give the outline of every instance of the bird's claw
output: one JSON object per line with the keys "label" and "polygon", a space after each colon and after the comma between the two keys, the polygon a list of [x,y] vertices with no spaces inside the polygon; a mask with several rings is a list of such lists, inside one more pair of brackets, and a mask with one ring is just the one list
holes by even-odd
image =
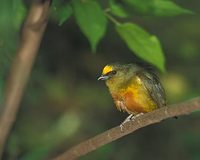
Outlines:
{"label": "bird's claw", "polygon": [[138,117],[144,114],[142,113],[140,113],[134,116],[133,114],[131,114],[120,124],[120,130],[123,131],[124,124],[130,121],[133,121]]}
{"label": "bird's claw", "polygon": [[123,130],[124,124],[122,123],[121,122],[120,127],[121,132],[123,132]]}
{"label": "bird's claw", "polygon": [[124,124],[132,120],[133,119],[135,118],[133,118],[134,116],[135,115],[131,114],[120,124],[120,130],[123,131]]}

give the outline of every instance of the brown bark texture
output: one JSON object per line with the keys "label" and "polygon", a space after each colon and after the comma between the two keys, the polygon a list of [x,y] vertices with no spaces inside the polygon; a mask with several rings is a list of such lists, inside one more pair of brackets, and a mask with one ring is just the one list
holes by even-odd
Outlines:
{"label": "brown bark texture", "polygon": [[70,160],[77,159],[77,158],[97,149],[102,146],[118,139],[135,131],[146,126],[161,122],[161,121],[171,117],[177,117],[183,115],[187,115],[195,111],[200,110],[200,98],[196,98],[179,104],[170,105],[166,107],[161,108],[149,113],[147,113],[143,115],[138,117],[132,121],[127,122],[124,126],[122,132],[120,126],[115,127],[104,132],[79,144],[69,149],[60,155],[53,159],[56,160]]}
{"label": "brown bark texture", "polygon": [[0,119],[0,157],[2,157],[2,154],[11,129],[15,121],[16,117],[24,91],[26,85],[36,56],[43,36],[44,31],[46,27],[48,21],[50,4],[51,4],[51,0],[45,0],[41,1],[37,0],[33,0],[29,11],[22,29],[20,42],[17,50],[16,55],[13,61],[7,81],[5,91],[5,98],[3,104],[3,108]]}

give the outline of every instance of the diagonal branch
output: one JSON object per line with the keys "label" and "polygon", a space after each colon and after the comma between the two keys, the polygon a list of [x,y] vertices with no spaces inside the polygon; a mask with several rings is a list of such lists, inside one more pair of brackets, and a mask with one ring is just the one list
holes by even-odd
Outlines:
{"label": "diagonal branch", "polygon": [[122,137],[135,131],[146,126],[160,122],[165,119],[172,117],[189,114],[195,111],[200,110],[200,98],[196,98],[179,104],[176,104],[161,108],[149,113],[143,115],[137,118],[133,121],[125,123],[123,130],[122,132],[119,126],[118,126],[104,132],[77,145],[68,150],[54,159],[55,160],[68,160],[77,159],[77,158],[97,149],[102,146]]}
{"label": "diagonal branch", "polygon": [[19,104],[22,98],[25,87],[27,82],[36,56],[41,42],[42,37],[48,21],[49,11],[51,0],[33,0],[29,13],[24,24],[20,41],[20,44],[13,62],[9,76],[7,81],[5,93],[5,99],[3,104],[4,108],[0,118],[0,157],[2,156],[3,150],[11,129],[16,118],[17,113],[19,109]]}

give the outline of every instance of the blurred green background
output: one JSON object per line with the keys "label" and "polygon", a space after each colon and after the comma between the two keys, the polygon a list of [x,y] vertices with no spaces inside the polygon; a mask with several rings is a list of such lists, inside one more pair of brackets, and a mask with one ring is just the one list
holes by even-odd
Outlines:
{"label": "blurred green background", "polygon": [[[4,159],[37,160],[48,158],[58,154],[74,145],[115,126],[120,124],[128,114],[118,112],[115,107],[106,87],[104,83],[96,80],[105,64],[113,62],[122,62],[126,63],[135,62],[137,59],[119,38],[117,34],[109,23],[109,26],[106,35],[99,45],[96,54],[91,53],[89,44],[72,17],[67,22],[60,26],[51,18],[46,31],[25,93],[22,101],[20,111],[5,150]],[[134,16],[131,20],[139,24],[148,31],[153,34],[157,35],[161,42],[166,58],[167,73],[161,75],[161,79],[166,90],[168,104],[180,102],[200,95],[200,28],[200,0],[195,0],[191,1],[187,0],[176,0],[176,2],[182,6],[195,12],[197,14],[165,18],[145,17]],[[179,159],[186,160],[200,160],[200,113],[197,112],[191,115],[167,120],[155,125],[146,127],[107,145],[81,158],[83,160],[105,160],[112,159],[119,160],[124,159],[129,160],[134,159],[147,160],[175,160]],[[20,0],[13,1],[1,0],[0,11],[0,101],[2,102],[4,88],[10,65],[15,54],[16,48],[19,42],[20,28],[23,18],[27,11],[27,5],[22,5]]]}

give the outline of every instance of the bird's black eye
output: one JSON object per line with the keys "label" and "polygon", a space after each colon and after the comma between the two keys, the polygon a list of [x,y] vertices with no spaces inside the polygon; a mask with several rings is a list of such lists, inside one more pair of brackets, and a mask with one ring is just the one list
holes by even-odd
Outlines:
{"label": "bird's black eye", "polygon": [[114,70],[112,71],[111,71],[104,75],[106,75],[110,77],[114,76],[117,72],[118,71]]}

